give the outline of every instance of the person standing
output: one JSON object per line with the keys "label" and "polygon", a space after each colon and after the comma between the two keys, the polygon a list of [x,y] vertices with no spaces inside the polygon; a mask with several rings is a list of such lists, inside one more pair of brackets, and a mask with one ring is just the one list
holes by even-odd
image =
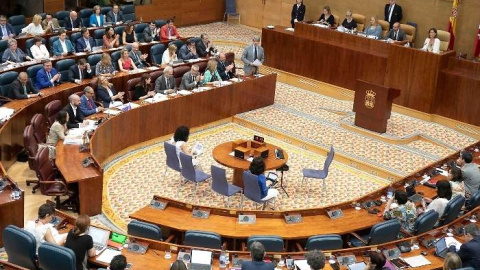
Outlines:
{"label": "person standing", "polygon": [[389,3],[385,5],[385,10],[384,15],[385,13],[385,21],[389,22],[390,26],[390,30],[391,28],[392,30],[394,23],[399,22],[402,20],[403,15],[401,6],[396,4],[396,0],[389,0]]}
{"label": "person standing", "polygon": [[304,4],[303,5],[303,0],[296,0],[296,3],[293,5],[291,15],[291,24],[292,28],[294,28],[296,22],[300,22],[304,20],[304,16],[306,11],[306,8]]}
{"label": "person standing", "polygon": [[252,38],[252,45],[246,47],[243,52],[242,55],[241,59],[244,64],[244,69],[245,75],[257,74],[258,72],[258,66],[252,64],[257,60],[261,62],[263,65],[264,59],[264,52],[263,48],[259,45],[260,43],[260,38],[256,36]]}

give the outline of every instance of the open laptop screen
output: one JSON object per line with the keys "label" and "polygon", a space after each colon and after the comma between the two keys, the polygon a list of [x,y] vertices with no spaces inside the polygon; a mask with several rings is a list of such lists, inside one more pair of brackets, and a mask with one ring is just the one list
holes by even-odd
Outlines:
{"label": "open laptop screen", "polygon": [[88,232],[88,233],[92,238],[94,243],[97,244],[102,245],[106,245],[108,241],[110,233],[109,231],[102,229],[96,227],[90,226]]}

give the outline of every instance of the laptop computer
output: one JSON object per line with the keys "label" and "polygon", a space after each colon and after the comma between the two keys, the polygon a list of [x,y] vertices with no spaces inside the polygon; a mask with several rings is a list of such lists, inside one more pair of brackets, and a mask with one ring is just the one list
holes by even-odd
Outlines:
{"label": "laptop computer", "polygon": [[411,201],[415,203],[417,202],[421,202],[423,198],[423,196],[417,193],[413,195],[408,198]]}
{"label": "laptop computer", "polygon": [[191,253],[191,259],[189,267],[189,270],[211,270],[212,266],[212,252],[208,251],[196,250],[192,250]]}
{"label": "laptop computer", "polygon": [[91,226],[90,225],[88,232],[88,234],[92,237],[94,245],[94,247],[96,251],[96,256],[103,252],[107,247],[110,234],[110,231]]}
{"label": "laptop computer", "polygon": [[445,257],[448,252],[448,249],[445,237],[440,238],[435,244],[435,254],[440,257],[442,258],[446,258]]}

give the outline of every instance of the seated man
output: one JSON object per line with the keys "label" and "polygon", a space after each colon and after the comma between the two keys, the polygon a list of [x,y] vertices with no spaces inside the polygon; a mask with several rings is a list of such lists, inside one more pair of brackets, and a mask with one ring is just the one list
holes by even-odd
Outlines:
{"label": "seated man", "polygon": [[480,189],[480,171],[477,165],[473,161],[473,156],[471,152],[467,151],[461,151],[460,156],[457,160],[457,163],[461,168],[463,178],[463,182],[465,187],[465,197],[468,199]]}
{"label": "seated man", "polygon": [[79,52],[91,52],[93,47],[96,47],[95,40],[91,37],[87,28],[82,28],[81,31],[82,37],[78,38],[76,42],[76,51]]}
{"label": "seated man", "polygon": [[143,54],[141,52],[139,49],[139,45],[137,41],[132,44],[132,48],[129,53],[129,57],[133,60],[134,63],[137,68],[143,68],[147,66],[149,66],[146,60],[148,56],[148,54],[147,53]]}
{"label": "seated man", "polygon": [[401,29],[400,28],[400,23],[397,22],[393,24],[393,27],[389,32],[385,38],[388,40],[386,41],[390,41],[396,44],[403,45],[407,44],[408,42],[408,40],[406,38],[406,32]]}
{"label": "seated man", "polygon": [[466,243],[462,244],[459,250],[457,251],[454,245],[449,247],[449,251],[453,252],[457,252],[458,255],[461,258],[463,267],[471,267],[474,269],[480,269],[480,229],[474,224],[467,224],[464,229]]}
{"label": "seated man", "polygon": [[109,11],[106,15],[106,22],[109,22],[113,24],[114,25],[119,24],[123,24],[123,12],[119,10],[119,6],[116,4],[114,4],[112,10]]}
{"label": "seated man", "polygon": [[234,63],[227,62],[226,59],[225,53],[220,53],[217,62],[217,71],[223,81],[225,81],[235,77],[235,75],[233,72],[233,68],[235,67]]}
{"label": "seated man", "polygon": [[154,21],[152,21],[151,23],[150,21],[149,27],[146,27],[143,32],[142,34],[143,40],[143,42],[151,42],[157,40],[159,40],[159,37],[158,37],[156,25]]}
{"label": "seated man", "polygon": [[69,119],[67,123],[67,128],[69,129],[82,127],[83,126],[84,116],[81,111],[79,107],[80,102],[80,98],[77,94],[73,94],[69,96],[69,104],[65,106],[62,110],[67,112],[69,116]]}
{"label": "seated man", "polygon": [[12,25],[11,24],[7,22],[7,17],[4,15],[0,15],[0,31],[1,39],[4,40],[12,38],[16,36],[15,32]]}
{"label": "seated man", "polygon": [[69,17],[65,19],[65,29],[69,31],[74,31],[78,30],[83,27],[83,24],[81,19],[80,19],[75,11],[71,11]]}
{"label": "seated man", "polygon": [[176,28],[174,25],[172,20],[167,20],[167,23],[163,26],[161,27],[160,32],[160,38],[163,40],[172,40],[179,39],[180,37],[179,33],[178,33]]}
{"label": "seated man", "polygon": [[66,55],[69,53],[74,53],[75,51],[74,47],[70,40],[68,38],[67,40],[67,35],[65,30],[61,30],[60,32],[59,30],[59,39],[53,43],[52,48],[52,54],[55,56],[59,56]]}
{"label": "seated man", "polygon": [[264,245],[259,242],[254,241],[250,246],[250,253],[252,260],[253,261],[244,261],[241,266],[241,270],[273,270],[275,269],[275,265],[271,263],[264,262],[265,250]]}
{"label": "seated man", "polygon": [[209,36],[206,34],[201,34],[200,39],[196,44],[196,51],[199,57],[204,57],[208,56],[208,55],[213,48],[211,43],[209,40]]}
{"label": "seated man", "polygon": [[156,79],[155,84],[155,92],[158,93],[165,94],[169,94],[175,92],[176,87],[175,82],[175,80],[173,76],[173,69],[171,66],[167,66],[164,70],[162,75]]}
{"label": "seated man", "polygon": [[311,270],[320,270],[324,268],[326,259],[324,254],[320,251],[316,250],[312,250],[308,252],[305,256],[307,260],[307,264],[310,266]]}
{"label": "seated man", "polygon": [[84,95],[80,98],[80,102],[79,106],[80,110],[84,116],[88,116],[98,112],[103,112],[105,108],[101,107],[97,107],[94,101],[94,91],[92,87],[88,86],[84,88]]}
{"label": "seated man", "polygon": [[50,33],[54,30],[52,29],[56,29],[60,28],[60,26],[57,18],[53,18],[53,16],[51,13],[47,13],[46,16],[46,17],[42,22],[42,26],[45,31],[46,29],[46,33]]}
{"label": "seated man", "polygon": [[57,72],[55,68],[52,67],[52,63],[49,59],[47,61],[43,63],[43,68],[39,70],[38,71],[36,75],[36,81],[35,88],[39,90],[41,89],[55,86],[55,82],[56,83],[60,82],[61,74]]}
{"label": "seated man", "polygon": [[40,97],[41,93],[32,86],[30,81],[28,80],[28,76],[26,72],[20,72],[18,78],[11,85],[11,98],[14,99],[26,99],[36,97]]}
{"label": "seated man", "polygon": [[192,65],[190,71],[185,73],[182,78],[181,82],[180,89],[191,90],[199,86],[203,80],[203,76],[200,76],[199,70],[199,66],[197,65]]}
{"label": "seated man", "polygon": [[78,60],[77,64],[70,67],[68,72],[69,76],[69,81],[71,82],[80,83],[82,79],[89,79],[93,77],[93,73],[89,64],[86,59],[82,58]]}
{"label": "seated man", "polygon": [[195,41],[192,39],[188,39],[186,43],[179,49],[178,54],[178,59],[184,60],[197,59],[198,57],[198,55],[196,49]]}

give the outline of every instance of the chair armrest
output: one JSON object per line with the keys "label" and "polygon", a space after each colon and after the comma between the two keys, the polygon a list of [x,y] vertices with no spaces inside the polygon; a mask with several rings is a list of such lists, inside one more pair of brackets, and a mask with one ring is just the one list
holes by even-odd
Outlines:
{"label": "chair armrest", "polygon": [[356,233],[355,232],[351,232],[353,233],[349,233],[352,235],[366,245],[367,245],[367,241],[366,241]]}
{"label": "chair armrest", "polygon": [[175,240],[175,235],[171,234],[173,235],[169,235],[168,238],[163,242],[170,243],[174,238]]}
{"label": "chair armrest", "polygon": [[301,245],[301,244],[297,242],[296,245],[297,249],[299,252],[303,252],[304,250]]}
{"label": "chair armrest", "polygon": [[39,181],[39,185],[55,184],[60,184],[66,188],[67,190],[67,187],[65,183],[61,180],[57,181]]}

